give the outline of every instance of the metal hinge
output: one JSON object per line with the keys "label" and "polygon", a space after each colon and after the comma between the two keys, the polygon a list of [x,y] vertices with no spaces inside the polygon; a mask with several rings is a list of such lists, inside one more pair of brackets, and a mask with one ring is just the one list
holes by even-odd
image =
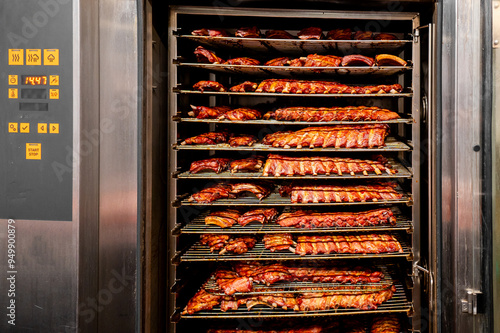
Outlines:
{"label": "metal hinge", "polygon": [[463,313],[468,313],[473,315],[477,315],[477,302],[477,295],[482,294],[482,292],[477,290],[470,289],[466,289],[467,293],[467,299],[462,299],[461,302],[461,309]]}
{"label": "metal hinge", "polygon": [[413,34],[413,41],[414,43],[418,43],[419,39],[419,29],[415,29],[414,33]]}

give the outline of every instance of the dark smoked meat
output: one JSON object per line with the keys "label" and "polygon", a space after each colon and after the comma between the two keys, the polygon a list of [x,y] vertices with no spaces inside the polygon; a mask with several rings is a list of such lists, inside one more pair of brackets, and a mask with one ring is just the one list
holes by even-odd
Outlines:
{"label": "dark smoked meat", "polygon": [[230,138],[228,142],[231,147],[251,146],[256,142],[257,142],[257,137],[256,137],[252,135],[237,135],[239,136],[234,136]]}
{"label": "dark smoked meat", "polygon": [[309,27],[301,30],[297,35],[298,38],[304,40],[316,39],[317,40],[322,39],[323,36],[322,29],[318,27]]}
{"label": "dark smoked meat", "polygon": [[222,58],[218,57],[213,51],[206,49],[201,46],[199,46],[195,49],[194,54],[196,55],[198,62],[203,63],[221,64],[225,62]]}
{"label": "dark smoked meat", "polygon": [[388,33],[380,33],[376,35],[374,39],[377,40],[396,40],[399,38],[396,35]]}
{"label": "dark smoked meat", "polygon": [[352,38],[352,30],[349,28],[345,28],[347,29],[334,29],[328,32],[327,37],[327,39],[334,40],[351,40]]}
{"label": "dark smoked meat", "polygon": [[215,252],[220,250],[224,248],[230,238],[230,236],[228,235],[214,234],[203,234],[200,239],[200,244],[209,246],[210,250],[210,252]]}
{"label": "dark smoked meat", "polygon": [[261,200],[266,197],[271,193],[271,189],[272,189],[271,185],[254,183],[237,183],[235,184],[231,184],[231,188],[230,193],[234,195],[237,195],[246,192],[250,192],[254,194],[259,200]]}
{"label": "dark smoked meat", "polygon": [[256,222],[264,224],[265,223],[269,223],[278,213],[278,211],[274,208],[270,208],[266,209],[257,209],[251,210],[241,215],[238,219],[238,223],[242,226],[244,226],[252,222]]}
{"label": "dark smoked meat", "polygon": [[313,311],[333,309],[344,308],[355,308],[363,310],[375,310],[381,304],[392,298],[393,295],[396,290],[395,286],[392,286],[385,290],[374,292],[368,292],[359,294],[339,293],[332,293],[324,295],[313,293],[305,294],[299,297],[298,299],[300,311]]}
{"label": "dark smoked meat", "polygon": [[208,187],[190,196],[189,201],[193,202],[204,203],[209,203],[221,199],[233,198],[234,197],[230,192],[232,188],[231,185],[222,183],[214,186]]}
{"label": "dark smoked meat", "polygon": [[401,324],[399,320],[397,315],[389,314],[390,315],[385,315],[374,318],[370,329],[370,333],[399,333],[401,329]]}
{"label": "dark smoked meat", "polygon": [[279,93],[300,94],[375,94],[398,93],[402,91],[402,87],[400,84],[368,86],[352,86],[330,81],[316,81],[287,79],[266,79],[261,82],[255,91],[258,92]]}
{"label": "dark smoked meat", "polygon": [[288,65],[291,67],[304,67],[305,65],[305,58],[297,58],[289,61]]}
{"label": "dark smoked meat", "polygon": [[237,121],[254,120],[261,119],[262,115],[260,111],[254,109],[246,108],[236,108],[238,109],[229,110],[217,118],[221,120],[226,119],[232,121]]}
{"label": "dark smoked meat", "polygon": [[213,81],[202,80],[193,85],[193,90],[198,90],[202,92],[207,91],[219,92],[223,92],[227,91],[226,87],[225,87],[221,84],[219,82]]}
{"label": "dark smoked meat", "polygon": [[370,31],[356,31],[353,37],[354,40],[372,40],[373,38],[373,33]]}
{"label": "dark smoked meat", "polygon": [[261,33],[259,29],[255,26],[251,27],[244,27],[237,30],[235,34],[236,37],[249,38],[259,38],[261,35]]}
{"label": "dark smoked meat", "polygon": [[251,157],[249,158],[237,160],[232,161],[229,166],[229,170],[233,173],[240,172],[256,172],[260,170],[264,164],[263,158],[261,157]]}
{"label": "dark smoked meat", "polygon": [[279,58],[275,58],[268,61],[263,65],[267,66],[284,66],[288,64],[290,60],[290,58],[286,57],[277,57]]}
{"label": "dark smoked meat", "polygon": [[307,147],[313,148],[316,147],[355,148],[366,148],[381,147],[385,145],[385,139],[389,132],[389,127],[384,124],[376,124],[372,125],[345,125],[314,127],[309,127],[293,132],[278,132],[266,135],[262,141],[262,144],[277,147],[289,148],[294,147],[298,148]]}
{"label": "dark smoked meat", "polygon": [[252,58],[246,57],[240,57],[236,58],[230,59],[225,62],[225,64],[232,65],[238,65],[255,66],[260,65],[260,61]]}
{"label": "dark smoked meat", "polygon": [[266,38],[273,39],[293,39],[293,36],[289,33],[287,31],[281,30],[268,30],[265,35]]}
{"label": "dark smoked meat", "polygon": [[201,289],[195,294],[193,298],[191,298],[183,312],[183,314],[193,314],[200,311],[205,310],[212,310],[215,306],[219,305],[222,298],[222,296],[214,295],[209,293],[203,289]]}
{"label": "dark smoked meat", "polygon": [[367,66],[371,67],[375,64],[375,60],[373,58],[364,56],[362,55],[347,55],[349,56],[344,56],[342,59],[342,66]]}
{"label": "dark smoked meat", "polygon": [[227,37],[230,35],[223,29],[197,29],[199,30],[194,30],[192,31],[192,35],[199,36],[220,37]]}
{"label": "dark smoked meat", "polygon": [[229,167],[230,159],[226,158],[210,158],[208,159],[200,160],[192,162],[189,170],[191,174],[195,174],[201,172],[207,171],[211,171],[217,173],[224,171]]}
{"label": "dark smoked meat", "polygon": [[220,289],[227,295],[232,295],[237,292],[241,293],[250,292],[252,289],[252,281],[247,277],[240,277],[236,272],[227,270],[220,270],[215,273],[216,282]]}
{"label": "dark smoked meat", "polygon": [[325,175],[336,174],[340,176],[344,174],[349,174],[354,175],[360,173],[367,175],[371,172],[381,175],[383,170],[389,174],[393,174],[397,172],[380,162],[372,160],[366,160],[346,158],[341,158],[324,156],[308,157],[292,157],[274,154],[269,154],[264,167],[263,176],[273,176],[277,177],[281,176],[308,175]]}
{"label": "dark smoked meat", "polygon": [[375,57],[378,66],[406,66],[407,62],[399,57],[393,55],[387,54],[380,54]]}
{"label": "dark smoked meat", "polygon": [[253,92],[257,89],[258,85],[257,83],[249,81],[246,81],[242,83],[234,86],[230,88],[230,91],[235,92]]}
{"label": "dark smoked meat", "polygon": [[266,113],[263,118],[268,119],[272,118],[281,121],[295,121],[318,122],[345,121],[386,121],[401,118],[396,112],[376,107],[356,106],[348,106],[346,107],[290,107],[282,108]]}
{"label": "dark smoked meat", "polygon": [[225,143],[227,142],[229,138],[229,134],[226,132],[206,132],[208,133],[204,133],[188,138],[181,142],[181,145],[212,145],[221,143]]}
{"label": "dark smoked meat", "polygon": [[191,105],[192,111],[191,111],[187,114],[192,117],[196,117],[198,119],[215,119],[222,115],[223,114],[231,110],[231,108],[227,106],[205,107],[207,106],[197,106]]}
{"label": "dark smoked meat", "polygon": [[311,54],[307,56],[305,60],[304,67],[337,67],[341,64],[341,59],[343,58],[332,55],[325,55]]}
{"label": "dark smoked meat", "polygon": [[238,222],[238,220],[241,215],[237,210],[229,209],[222,211],[218,211],[209,213],[205,218],[205,225],[216,225],[222,228],[226,228],[230,227]]}
{"label": "dark smoked meat", "polygon": [[391,209],[387,208],[380,208],[374,210],[359,212],[316,212],[299,210],[287,213],[283,213],[277,218],[276,223],[283,227],[291,227],[311,229],[316,228],[362,227],[384,225],[396,225],[396,219]]}

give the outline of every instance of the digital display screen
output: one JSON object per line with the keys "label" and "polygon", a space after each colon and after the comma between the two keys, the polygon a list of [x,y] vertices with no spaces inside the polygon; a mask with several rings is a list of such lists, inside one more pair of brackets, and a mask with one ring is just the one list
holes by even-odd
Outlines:
{"label": "digital display screen", "polygon": [[23,86],[24,85],[30,85],[34,86],[39,85],[47,85],[48,78],[44,75],[40,76],[23,76],[21,77]]}
{"label": "digital display screen", "polygon": [[48,111],[48,103],[20,103],[19,106],[19,110],[22,111]]}
{"label": "digital display screen", "polygon": [[24,99],[47,99],[47,89],[29,88],[23,89],[25,88],[21,89],[21,98]]}

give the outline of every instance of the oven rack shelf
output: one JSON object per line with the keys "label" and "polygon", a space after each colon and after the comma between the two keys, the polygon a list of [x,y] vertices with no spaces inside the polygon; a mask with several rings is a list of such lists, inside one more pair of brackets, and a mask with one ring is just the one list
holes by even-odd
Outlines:
{"label": "oven rack shelf", "polygon": [[327,76],[332,77],[363,76],[380,77],[398,75],[412,70],[412,66],[400,66],[344,67],[298,67],[290,66],[236,65],[219,64],[197,63],[192,63],[176,61],[179,67],[198,69],[202,69],[207,71],[235,75],[248,75],[257,76],[278,75],[282,77],[312,76],[319,77]]}
{"label": "oven rack shelf", "polygon": [[326,54],[349,54],[355,52],[366,54],[385,53],[397,53],[401,51],[408,45],[412,45],[412,40],[317,40],[283,39],[252,38],[230,37],[221,37],[199,36],[181,34],[176,36],[178,39],[189,40],[196,43],[211,48],[224,49],[253,52],[258,54],[285,53],[289,55],[306,55],[311,53]]}
{"label": "oven rack shelf", "polygon": [[211,253],[208,245],[201,245],[199,241],[195,243],[183,253],[179,251],[172,259],[172,263],[177,264],[183,262],[206,262],[245,261],[254,260],[258,261],[265,260],[281,261],[292,260],[342,260],[376,258],[405,258],[408,260],[412,260],[412,250],[406,241],[396,234],[394,234],[402,246],[403,252],[378,253],[362,254],[333,254],[299,255],[286,250],[274,252],[267,250],[262,242],[257,242],[254,248],[245,253],[241,254],[225,253],[221,255],[217,253]]}
{"label": "oven rack shelf", "polygon": [[[398,279],[394,278],[397,275],[394,271],[394,267],[391,267],[391,273],[386,266],[374,266],[373,269],[381,271],[384,275],[379,282],[357,283],[323,282],[295,281],[282,281],[267,285],[253,282],[253,286],[252,291],[246,292],[237,292],[230,296],[233,296],[270,295],[278,293],[293,293],[316,292],[373,292],[387,289],[389,285],[399,284]],[[216,282],[215,271],[201,287],[211,294],[223,296],[227,296],[219,287]]]}
{"label": "oven rack shelf", "polygon": [[281,197],[279,193],[275,192],[272,193],[267,197],[261,200],[258,199],[254,196],[243,196],[232,199],[221,199],[208,203],[203,203],[188,201],[189,194],[182,195],[173,203],[174,207],[181,206],[243,206],[247,205],[258,206],[308,206],[315,207],[338,206],[343,206],[378,205],[403,204],[412,205],[412,195],[408,192],[398,191],[403,195],[401,199],[385,200],[358,202],[341,202],[319,203],[292,203],[289,197]]}
{"label": "oven rack shelf", "polygon": [[341,175],[336,174],[324,175],[310,175],[278,176],[263,176],[262,172],[263,168],[256,172],[241,172],[233,173],[229,171],[224,171],[219,173],[209,172],[203,172],[192,174],[188,171],[180,172],[173,175],[174,178],[183,179],[256,179],[261,180],[284,179],[288,180],[301,179],[333,180],[341,180],[345,179],[350,180],[354,179],[389,178],[405,178],[407,179],[412,177],[411,171],[400,163],[390,159],[389,163],[393,169],[398,172],[394,174],[390,174],[386,172],[382,172],[382,174],[377,174],[374,172],[367,172],[367,174],[358,174],[352,175],[348,173],[345,173]]}
{"label": "oven rack shelf", "polygon": [[388,152],[394,152],[407,151],[411,150],[411,147],[405,143],[400,141],[393,137],[387,137],[385,141],[385,146],[369,148],[338,148],[330,147],[322,148],[324,147],[311,148],[307,147],[299,148],[293,147],[295,148],[274,147],[260,143],[256,143],[251,146],[242,146],[232,147],[226,143],[210,145],[183,145],[179,143],[171,145],[174,150],[201,150],[205,151],[210,150],[248,151],[288,152],[352,152],[377,152],[381,153]]}
{"label": "oven rack shelf", "polygon": [[401,118],[387,121],[332,121],[326,122],[292,121],[264,120],[254,120],[236,121],[212,119],[200,119],[189,117],[182,117],[180,114],[172,117],[172,120],[181,123],[208,123],[223,124],[256,125],[276,126],[281,125],[315,125],[319,126],[342,125],[352,125],[375,124],[412,124],[416,121],[409,115],[405,115]]}
{"label": "oven rack shelf", "polygon": [[387,313],[405,313],[410,316],[412,309],[412,304],[407,297],[404,288],[401,284],[396,283],[396,291],[391,299],[378,306],[376,310],[362,310],[354,308],[344,308],[313,311],[302,311],[286,310],[275,308],[253,308],[251,311],[241,307],[237,310],[222,312],[219,307],[209,310],[202,311],[192,314],[182,314],[180,310],[177,310],[172,319],[210,319],[253,318],[302,317],[315,317],[345,315]]}
{"label": "oven rack shelf", "polygon": [[263,224],[257,222],[253,222],[243,226],[236,224],[228,228],[222,228],[217,225],[205,225],[205,218],[211,211],[203,213],[196,217],[188,223],[184,225],[178,224],[171,233],[175,235],[180,234],[204,234],[208,233],[221,234],[263,234],[286,233],[298,233],[302,234],[319,233],[361,232],[405,231],[410,234],[413,230],[413,223],[408,217],[401,214],[395,214],[396,220],[396,225],[385,225],[358,227],[336,227],[306,228],[284,227],[276,223],[276,218],[271,222]]}
{"label": "oven rack shelf", "polygon": [[178,94],[209,95],[223,95],[234,96],[277,97],[314,97],[318,98],[333,97],[341,97],[345,98],[349,97],[353,98],[392,98],[413,97],[413,93],[408,91],[410,89],[405,89],[406,92],[398,93],[370,94],[308,94],[276,93],[254,92],[237,92],[227,91],[223,92],[209,91],[200,91],[187,89],[179,87],[175,87],[177,88],[173,88],[173,92]]}

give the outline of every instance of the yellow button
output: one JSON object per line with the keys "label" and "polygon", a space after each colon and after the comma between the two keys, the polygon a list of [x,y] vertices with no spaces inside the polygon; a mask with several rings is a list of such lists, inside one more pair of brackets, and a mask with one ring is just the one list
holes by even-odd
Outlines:
{"label": "yellow button", "polygon": [[18,123],[8,123],[8,132],[11,133],[18,133]]}
{"label": "yellow button", "polygon": [[26,143],[26,159],[37,160],[41,160],[41,143]]}
{"label": "yellow button", "polygon": [[9,85],[18,85],[18,75],[9,75],[8,77]]}
{"label": "yellow button", "polygon": [[29,133],[30,129],[30,124],[28,123],[20,123],[20,132],[23,133]]}
{"label": "yellow button", "polygon": [[9,88],[8,93],[9,95],[9,99],[17,99],[18,97],[18,89],[16,88]]}
{"label": "yellow button", "polygon": [[41,49],[27,49],[26,52],[26,65],[40,65],[42,64],[41,53]]}
{"label": "yellow button", "polygon": [[11,65],[23,65],[24,63],[24,50],[22,49],[9,49],[8,52],[8,64]]}
{"label": "yellow button", "polygon": [[52,99],[59,99],[59,89],[49,89],[49,98]]}
{"label": "yellow button", "polygon": [[59,85],[59,75],[50,75],[49,78],[49,84],[52,85]]}
{"label": "yellow button", "polygon": [[59,49],[44,49],[44,65],[49,65],[58,66],[59,64]]}
{"label": "yellow button", "polygon": [[53,134],[58,134],[59,132],[59,124],[57,123],[50,123],[49,128],[49,132]]}
{"label": "yellow button", "polygon": [[47,133],[47,123],[38,123],[38,133]]}

